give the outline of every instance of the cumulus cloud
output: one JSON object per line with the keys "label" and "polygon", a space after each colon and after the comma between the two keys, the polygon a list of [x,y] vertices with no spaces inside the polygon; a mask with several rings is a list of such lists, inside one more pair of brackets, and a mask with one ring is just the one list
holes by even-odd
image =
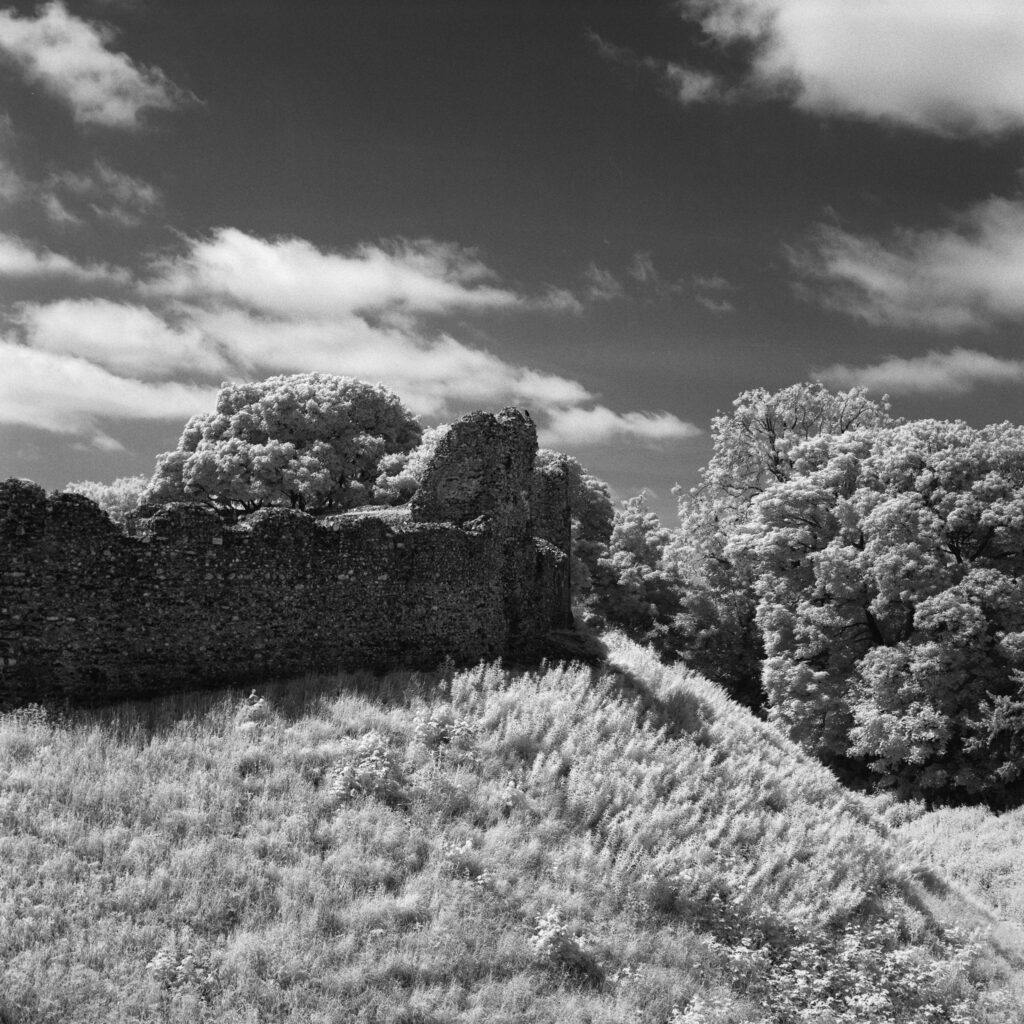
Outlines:
{"label": "cumulus cloud", "polygon": [[20,307],[17,319],[28,341],[35,350],[84,358],[114,373],[142,379],[190,375],[226,375],[233,368],[220,352],[207,341],[195,325],[187,324],[176,329],[148,308],[94,298],[77,300],[66,299],[46,304],[28,303]]}
{"label": "cumulus cloud", "polygon": [[789,250],[790,262],[804,279],[801,294],[873,324],[930,328],[949,331],[988,327],[997,322],[1024,322],[1024,199],[991,198],[960,214],[946,229],[901,232],[888,243],[857,236],[831,226],[821,227],[809,248]]}
{"label": "cumulus cloud", "polygon": [[698,21],[710,40],[724,48],[740,42],[752,50],[749,72],[740,84],[729,87],[712,73],[690,68],[661,69],[666,82],[680,81],[679,100],[687,102],[734,98],[739,93],[789,97],[798,108],[817,113],[886,120],[945,135],[993,134],[1024,125],[1024,7],[1016,0],[823,0],[680,0],[683,17]]}
{"label": "cumulus cloud", "polygon": [[109,49],[114,34],[108,29],[77,18],[59,0],[44,5],[34,17],[22,17],[11,10],[0,11],[0,57],[19,69],[27,80],[68,105],[77,124],[126,129],[139,128],[141,113],[148,109],[169,109],[179,106],[189,98],[158,69],[138,66],[126,55]]}
{"label": "cumulus cloud", "polygon": [[612,441],[628,439],[655,444],[695,437],[703,433],[699,428],[667,412],[636,412],[618,413],[601,404],[589,408],[575,407],[549,410],[546,423],[540,430],[541,444],[548,446],[570,446],[601,445]]}
{"label": "cumulus cloud", "polygon": [[845,388],[862,386],[879,393],[904,394],[934,394],[955,395],[967,393],[982,383],[1024,383],[1024,360],[999,358],[976,350],[956,348],[946,353],[933,351],[923,356],[909,358],[891,357],[877,364],[861,367],[835,364],[816,372],[822,381],[832,386]]}
{"label": "cumulus cloud", "polygon": [[[45,429],[94,428],[96,421],[110,414],[105,399],[91,418],[85,414],[95,389],[86,388],[73,417],[62,408],[59,394],[71,375],[95,371],[89,381],[112,378],[126,382],[112,393],[133,396],[145,394],[160,380],[260,379],[270,374],[321,371],[382,382],[394,389],[414,412],[433,419],[448,419],[474,408],[516,404],[530,408],[550,439],[593,444],[632,437],[653,445],[691,436],[697,429],[667,413],[613,412],[578,380],[518,364],[481,347],[468,345],[442,330],[427,328],[436,316],[484,311],[564,309],[568,303],[553,290],[533,299],[502,287],[495,274],[470,251],[433,241],[361,247],[348,254],[326,253],[300,238],[269,241],[226,228],[208,239],[186,241],[184,252],[156,263],[146,281],[132,283],[132,303],[97,298],[21,303],[14,323],[22,345],[4,344],[17,350],[13,376],[48,365],[65,384],[33,389],[36,411],[29,417],[20,402],[9,415]],[[53,253],[38,253],[24,247],[12,251],[27,271],[73,274],[82,268]],[[165,392],[146,417],[176,412],[204,389]],[[126,399],[121,416],[132,417],[134,407]]]}
{"label": "cumulus cloud", "polygon": [[105,283],[126,284],[131,277],[125,270],[102,264],[80,264],[65,256],[41,247],[34,247],[16,236],[0,233],[0,279],[36,279],[59,278],[88,284]]}
{"label": "cumulus cloud", "polygon": [[516,365],[482,349],[471,347],[447,335],[427,339],[397,328],[372,324],[356,316],[334,319],[283,320],[240,309],[192,310],[192,323],[249,378],[275,373],[323,371],[383,382],[394,389],[415,412],[438,419],[481,405],[498,405],[514,402],[541,408],[552,403],[569,404],[588,400],[592,396],[579,382]]}
{"label": "cumulus cloud", "polygon": [[212,408],[217,390],[172,382],[147,383],[117,375],[84,359],[35,349],[6,340],[0,340],[0,356],[5,372],[0,375],[0,423],[28,426],[47,431],[87,437],[96,446],[109,449],[118,445],[102,427],[103,420],[185,419],[189,416]]}
{"label": "cumulus cloud", "polygon": [[493,283],[497,277],[471,250],[431,240],[401,241],[388,248],[366,244],[349,253],[325,252],[301,238],[267,240],[232,228],[220,228],[207,238],[190,240],[187,253],[163,260],[149,286],[152,292],[198,301],[210,300],[300,318],[329,318],[370,311],[403,310],[419,314],[441,313],[456,309],[507,309],[525,303],[520,296]]}

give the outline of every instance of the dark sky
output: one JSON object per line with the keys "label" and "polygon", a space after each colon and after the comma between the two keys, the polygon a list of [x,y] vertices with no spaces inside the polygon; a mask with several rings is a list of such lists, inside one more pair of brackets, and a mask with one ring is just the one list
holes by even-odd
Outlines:
{"label": "dark sky", "polygon": [[710,449],[709,420],[742,390],[820,378],[832,386],[888,391],[899,415],[1017,420],[1024,369],[1017,341],[1024,316],[1024,202],[1020,194],[1024,116],[1024,9],[1006,0],[952,6],[941,0],[874,0],[869,4],[775,0],[488,2],[481,0],[71,0],[0,7],[0,329],[0,476],[28,476],[47,486],[151,471],[155,454],[173,446],[187,415],[209,409],[219,381],[322,370],[384,381],[429,423],[508,403],[530,407],[548,445],[574,453],[622,497],[648,487],[655,507],[670,518],[673,482],[691,486]]}

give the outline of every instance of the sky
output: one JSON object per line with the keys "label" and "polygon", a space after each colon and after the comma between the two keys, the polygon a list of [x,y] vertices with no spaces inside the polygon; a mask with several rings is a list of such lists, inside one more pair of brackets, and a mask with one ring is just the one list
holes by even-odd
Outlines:
{"label": "sky", "polygon": [[509,404],[529,409],[544,445],[574,454],[621,499],[643,490],[667,523],[674,517],[673,485],[694,486],[711,450],[710,420],[744,390],[818,380],[838,390],[863,385],[902,416],[1019,422],[1024,366],[1024,5],[1017,0],[238,0],[57,0],[0,6],[0,477],[27,477],[49,487],[151,472],[157,454],[174,447],[188,416],[212,410],[219,383],[318,370],[387,384],[426,425]]}

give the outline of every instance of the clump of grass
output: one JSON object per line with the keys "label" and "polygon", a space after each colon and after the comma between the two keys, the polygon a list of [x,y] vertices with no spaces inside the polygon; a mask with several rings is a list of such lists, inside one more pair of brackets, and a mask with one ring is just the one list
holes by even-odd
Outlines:
{"label": "clump of grass", "polygon": [[703,679],[666,667],[640,648],[612,639],[610,668],[563,667],[516,675],[492,666],[437,677],[341,677],[285,688],[136,705],[51,720],[41,713],[0,717],[0,1012],[14,1022],[175,1021],[572,1022],[919,1024],[1015,1021],[1020,1010],[998,1006],[996,983],[979,974],[975,945],[943,927],[921,905],[919,884],[869,801],[842,791],[833,777]]}
{"label": "clump of grass", "polygon": [[605,982],[605,973],[593,953],[579,935],[570,932],[557,909],[552,907],[539,919],[528,944],[536,958],[542,963],[598,986]]}

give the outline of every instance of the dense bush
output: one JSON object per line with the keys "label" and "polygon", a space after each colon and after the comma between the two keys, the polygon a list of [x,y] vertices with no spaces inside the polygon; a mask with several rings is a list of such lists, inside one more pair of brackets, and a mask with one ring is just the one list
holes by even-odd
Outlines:
{"label": "dense bush", "polygon": [[341,510],[370,502],[382,457],[412,449],[421,441],[421,427],[393,393],[381,385],[372,385],[350,378],[314,373],[272,377],[260,383],[222,385],[214,412],[193,417],[187,423],[175,451],[162,454],[143,500],[156,503],[178,500],[203,501],[220,510],[250,512],[269,505],[283,505],[311,512]]}

